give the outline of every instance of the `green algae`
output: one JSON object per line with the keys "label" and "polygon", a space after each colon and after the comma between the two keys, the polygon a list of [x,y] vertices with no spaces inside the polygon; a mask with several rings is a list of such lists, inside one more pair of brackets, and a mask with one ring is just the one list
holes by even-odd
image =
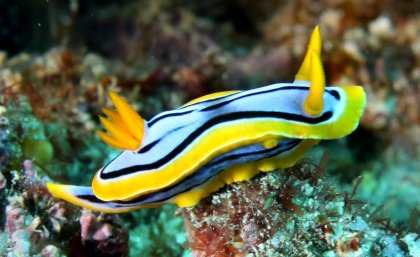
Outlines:
{"label": "green algae", "polygon": [[25,137],[22,144],[23,152],[23,153],[26,158],[33,159],[36,163],[43,164],[49,163],[53,159],[54,151],[52,144],[48,140],[44,140],[36,139],[28,137]]}
{"label": "green algae", "polygon": [[[116,152],[108,147],[99,140],[94,133],[81,130],[68,125],[65,120],[49,121],[43,121],[34,116],[33,112],[28,100],[25,96],[19,96],[17,100],[6,106],[6,111],[3,115],[8,121],[7,146],[8,165],[13,169],[19,170],[21,164],[24,159],[30,159],[40,166],[41,170],[54,178],[59,178],[76,183],[90,183],[84,175],[86,171],[94,173],[110,156]],[[77,137],[78,144],[69,144]]]}
{"label": "green algae", "polygon": [[183,246],[187,241],[187,237],[184,228],[183,218],[174,216],[176,208],[174,205],[166,205],[159,208],[148,210],[140,210],[132,213],[124,215],[124,217],[128,218],[126,224],[130,229],[130,256],[145,256],[149,257],[156,256],[168,257],[175,256],[191,256],[190,251]]}

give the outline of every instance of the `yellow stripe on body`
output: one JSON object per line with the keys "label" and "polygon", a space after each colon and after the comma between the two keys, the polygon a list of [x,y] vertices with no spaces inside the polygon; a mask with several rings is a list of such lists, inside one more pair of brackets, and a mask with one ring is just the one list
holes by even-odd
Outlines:
{"label": "yellow stripe on body", "polygon": [[104,212],[109,213],[119,213],[126,212],[134,210],[141,208],[153,208],[161,205],[165,203],[144,204],[136,206],[130,207],[126,207],[110,208],[100,207],[100,204],[92,203],[86,200],[83,200],[71,194],[71,189],[75,186],[59,184],[51,183],[46,184],[48,190],[55,198],[59,198],[78,206],[92,210]]}
{"label": "yellow stripe on body", "polygon": [[213,93],[199,97],[188,102],[181,106],[181,107],[185,107],[196,103],[204,101],[209,100],[220,98],[224,96],[230,95],[242,91],[236,90],[232,90],[228,91],[225,91]]}
{"label": "yellow stripe on body", "polygon": [[340,138],[352,132],[356,127],[363,110],[365,103],[365,97],[362,87],[341,87],[345,91],[346,101],[346,105],[350,104],[357,108],[353,110],[345,106],[344,112],[332,124],[328,123],[324,124],[308,124],[283,120],[270,120],[252,119],[234,124],[229,124],[211,129],[201,140],[196,142],[183,154],[159,170],[153,170],[110,180],[103,182],[98,180],[99,172],[95,176],[92,183],[93,190],[96,196],[101,199],[106,201],[115,200],[129,200],[138,196],[154,192],[178,182],[195,171],[206,163],[217,156],[242,146],[258,143],[262,143],[269,140],[283,136],[291,138],[331,139]]}
{"label": "yellow stripe on body", "polygon": [[292,150],[281,156],[264,159],[260,161],[235,165],[225,170],[211,179],[211,180],[189,191],[179,194],[173,198],[173,202],[177,204],[180,207],[188,207],[193,206],[199,202],[202,199],[217,191],[225,185],[237,182],[248,180],[260,172],[266,172],[289,167],[293,165],[313,146],[319,142],[319,140],[305,140]]}

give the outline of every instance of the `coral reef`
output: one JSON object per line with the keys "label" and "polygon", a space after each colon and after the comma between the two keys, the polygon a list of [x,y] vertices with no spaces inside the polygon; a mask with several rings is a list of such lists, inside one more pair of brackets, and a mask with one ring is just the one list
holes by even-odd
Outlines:
{"label": "coral reef", "polygon": [[[106,215],[102,214],[98,216],[87,210],[83,210],[81,216],[79,217],[80,225],[80,237],[81,247],[71,246],[70,253],[71,256],[128,256],[128,233],[126,229],[119,227],[117,216],[113,215]],[[78,237],[76,241],[80,241]]]}
{"label": "coral reef", "polygon": [[324,168],[304,161],[284,171],[272,172],[249,181],[232,185],[202,201],[197,207],[179,209],[185,220],[190,246],[195,256],[330,256],[416,256],[411,253],[419,250],[420,242],[411,239],[419,236],[420,227],[402,228],[395,229],[378,216],[377,210],[371,210],[368,204],[354,199],[360,179],[351,193],[341,193],[324,178]]}
{"label": "coral reef", "polygon": [[5,210],[4,215],[4,223],[1,230],[2,235],[9,238],[1,241],[4,256],[34,256],[42,253],[44,254],[39,256],[62,256],[62,244],[56,244],[56,240],[71,232],[74,228],[69,220],[74,218],[74,213],[69,212],[65,207],[65,204],[50,197],[37,174],[31,161],[27,160],[23,162],[23,172],[11,171],[12,178],[10,189],[3,188],[1,193],[10,194],[4,202],[8,207],[2,206]]}
{"label": "coral reef", "polygon": [[120,223],[115,216],[97,215],[85,211],[81,213],[68,204],[51,197],[44,185],[44,181],[39,177],[31,161],[27,160],[23,164],[23,172],[12,171],[12,187],[1,191],[10,194],[4,202],[6,203],[4,222],[1,229],[1,236],[7,239],[0,242],[0,247],[4,256],[74,256],[128,256],[128,234],[126,230],[120,227]]}
{"label": "coral reef", "polygon": [[[415,1],[388,1],[382,2],[354,0],[290,1],[227,1],[214,0],[199,4],[192,1],[84,1],[73,0],[66,2],[47,1],[40,4],[17,2],[1,2],[0,58],[0,255],[13,256],[116,256],[188,256],[188,250],[184,247],[187,237],[183,230],[182,218],[186,221],[189,247],[196,256],[213,253],[217,256],[321,256],[420,256],[418,220],[420,187],[419,159],[420,151],[420,67],[420,5]],[[209,197],[196,207],[177,211],[182,217],[174,217],[173,205],[116,216],[84,211],[50,197],[43,185],[48,180],[76,184],[90,184],[86,172],[92,173],[115,155],[115,151],[105,146],[93,133],[99,125],[97,117],[101,108],[111,106],[106,94],[109,89],[121,93],[146,119],[163,110],[175,108],[195,97],[212,92],[235,89],[247,89],[274,82],[291,80],[304,54],[308,37],[315,24],[320,24],[324,40],[323,57],[328,84],[362,84],[368,95],[368,106],[359,129],[348,138],[334,142],[324,142],[311,153],[315,160],[327,149],[332,152],[328,168],[329,175],[321,174],[323,169],[305,163],[290,169],[260,176],[250,181],[234,184]],[[71,245],[81,252],[70,252]],[[347,194],[356,185],[355,192]]]}

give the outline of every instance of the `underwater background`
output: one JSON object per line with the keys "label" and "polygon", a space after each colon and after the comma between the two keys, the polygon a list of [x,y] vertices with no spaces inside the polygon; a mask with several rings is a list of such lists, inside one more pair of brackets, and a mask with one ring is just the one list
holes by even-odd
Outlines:
{"label": "underwater background", "polygon": [[[420,1],[305,0],[291,1],[270,0],[266,1],[222,0],[196,1],[174,0],[136,1],[20,0],[14,1],[0,0],[0,256],[218,256],[326,256],[355,256],[420,256]],[[291,82],[301,63],[311,31],[316,25],[320,26],[323,39],[322,59],[328,85],[361,84],[367,93],[367,107],[357,130],[344,139],[322,142],[311,150],[300,163],[288,169],[261,174],[248,181],[229,185],[190,208],[177,208],[171,205],[121,214],[107,214],[85,210],[51,196],[44,185],[49,181],[88,186],[95,172],[120,152],[104,144],[94,132],[101,127],[98,117],[102,108],[111,106],[107,91],[117,92],[147,119],[165,110],[177,108],[187,101],[209,93],[227,90],[245,90],[279,82]]]}

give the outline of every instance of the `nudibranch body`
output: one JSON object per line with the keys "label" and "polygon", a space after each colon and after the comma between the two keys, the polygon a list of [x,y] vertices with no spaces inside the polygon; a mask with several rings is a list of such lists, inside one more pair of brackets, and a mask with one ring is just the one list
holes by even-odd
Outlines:
{"label": "nudibranch body", "polygon": [[112,146],[124,150],[121,154],[97,172],[90,187],[53,184],[49,183],[48,188],[53,195],[83,207],[106,212],[122,212],[140,208],[151,207],[166,203],[174,203],[181,207],[194,205],[202,199],[226,184],[249,179],[257,173],[291,166],[299,160],[305,152],[322,139],[336,139],[346,136],[356,128],[365,106],[365,93],[360,86],[325,87],[325,80],[320,56],[321,50],[321,39],[319,28],[315,27],[303,63],[293,83],[280,83],[246,91],[231,91],[212,94],[194,100],[175,110],[164,112],[146,122],[118,95],[111,93],[111,98],[117,110],[103,109],[108,118],[101,117],[101,121],[109,134],[98,131],[99,137]]}

